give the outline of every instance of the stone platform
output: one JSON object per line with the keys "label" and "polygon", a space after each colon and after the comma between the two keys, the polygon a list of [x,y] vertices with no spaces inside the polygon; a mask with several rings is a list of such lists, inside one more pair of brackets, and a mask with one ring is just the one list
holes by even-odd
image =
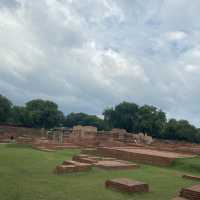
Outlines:
{"label": "stone platform", "polygon": [[140,167],[138,164],[134,164],[125,162],[121,160],[101,160],[103,161],[99,161],[93,165],[99,168],[106,169],[115,169],[122,170],[127,169],[125,170],[130,169],[136,169]]}
{"label": "stone platform", "polygon": [[105,182],[105,186],[108,188],[111,188],[119,190],[119,191],[132,193],[137,192],[149,192],[149,188],[148,184],[125,178],[120,178],[118,179],[108,180]]}
{"label": "stone platform", "polygon": [[182,176],[184,178],[194,180],[200,181],[200,176],[195,176],[186,174]]}
{"label": "stone platform", "polygon": [[137,162],[142,163],[155,165],[162,166],[170,166],[175,159],[177,158],[194,157],[193,155],[178,153],[164,151],[154,150],[144,148],[136,147],[116,147],[112,148],[104,147],[100,147],[102,148],[92,149],[88,149],[83,150],[83,152],[88,154],[102,156],[113,157],[119,159]]}
{"label": "stone platform", "polygon": [[185,199],[192,200],[200,200],[200,184],[196,185],[194,185],[190,187],[186,188],[183,188],[180,193],[180,197],[187,198]]}
{"label": "stone platform", "polygon": [[134,164],[130,162],[122,160],[118,160],[115,158],[107,157],[103,157],[91,156],[84,154],[78,154],[80,155],[75,155],[73,158],[74,161],[77,161],[83,163],[87,163],[99,168],[106,169],[135,169],[141,167],[137,164]]}
{"label": "stone platform", "polygon": [[94,157],[90,157],[79,155],[75,155],[73,158],[74,161],[76,161],[84,163],[93,164],[97,162],[97,159],[93,158]]}
{"label": "stone platform", "polygon": [[108,157],[106,158],[94,156],[91,156],[83,154],[78,154],[80,155],[75,155],[73,158],[73,160],[64,160],[62,164],[57,166],[55,170],[56,173],[60,174],[64,173],[73,172],[86,171],[91,169],[92,167],[92,166],[104,169],[117,169],[121,170],[134,169],[141,167],[137,164],[134,164],[127,161],[122,160],[118,160],[114,158],[110,158]]}
{"label": "stone platform", "polygon": [[90,170],[92,167],[92,165],[90,164],[82,163],[75,161],[69,161],[68,160],[64,161],[61,165],[56,166],[55,173],[60,174],[64,173],[77,172],[81,172]]}

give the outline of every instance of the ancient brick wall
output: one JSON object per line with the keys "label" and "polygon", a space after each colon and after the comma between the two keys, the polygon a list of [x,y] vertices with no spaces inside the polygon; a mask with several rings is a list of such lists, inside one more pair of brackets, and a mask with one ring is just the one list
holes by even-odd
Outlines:
{"label": "ancient brick wall", "polygon": [[[161,166],[167,166],[171,165],[175,158],[165,157],[155,155],[137,154],[139,153],[120,151],[122,150],[117,149],[107,148],[97,148],[96,153],[95,150],[93,153],[91,150],[91,154],[92,153],[102,156],[112,157],[124,160],[133,161],[141,163],[156,165]],[[90,151],[89,149],[88,151],[87,150],[83,152],[86,153],[90,153]]]}
{"label": "ancient brick wall", "polygon": [[40,136],[42,133],[41,129],[37,129],[22,127],[13,126],[5,125],[0,125],[0,141],[5,141],[3,140],[10,139],[12,135],[13,138],[14,136],[14,139],[18,138],[20,136],[26,136],[31,137]]}

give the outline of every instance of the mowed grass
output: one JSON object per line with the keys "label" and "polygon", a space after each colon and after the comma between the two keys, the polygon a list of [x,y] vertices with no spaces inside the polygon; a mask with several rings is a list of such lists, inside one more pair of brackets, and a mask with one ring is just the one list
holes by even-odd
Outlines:
{"label": "mowed grass", "polygon": [[[168,168],[157,167],[148,165],[141,165],[141,169],[131,170],[114,170],[108,171],[95,168],[88,172],[77,173],[73,173],[62,175],[57,175],[53,173],[54,168],[64,160],[69,159],[75,154],[79,153],[79,150],[66,150],[54,152],[45,152],[34,150],[30,147],[21,145],[4,145],[0,144],[0,200],[168,200],[177,195],[182,187],[189,186],[198,182],[184,179],[180,176],[185,172],[200,175],[200,159],[199,157],[188,159],[179,159],[174,163],[172,167]],[[150,186],[150,193],[144,194],[127,194],[105,188],[104,183],[106,179],[115,178],[119,177],[125,177],[148,183]]]}

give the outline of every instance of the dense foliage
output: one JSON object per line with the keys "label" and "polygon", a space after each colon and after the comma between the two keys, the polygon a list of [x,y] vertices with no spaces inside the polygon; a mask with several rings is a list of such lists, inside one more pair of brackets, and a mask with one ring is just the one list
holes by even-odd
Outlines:
{"label": "dense foliage", "polygon": [[141,107],[140,107],[134,103],[123,102],[115,107],[116,108],[109,108],[107,109],[103,112],[105,121],[109,124],[110,128],[116,127],[117,128],[123,128],[130,132],[144,132],[156,137],[159,137],[161,133],[164,128],[166,122],[166,118],[165,113],[155,107],[146,105]]}
{"label": "dense foliage", "polygon": [[107,127],[105,121],[101,119],[94,115],[90,115],[83,113],[71,113],[67,116],[66,117],[64,123],[65,126],[69,127],[73,127],[75,125],[83,125],[94,126],[98,128],[98,130],[103,130],[107,129]]}
{"label": "dense foliage", "polygon": [[83,113],[71,113],[66,116],[59,110],[57,104],[51,101],[47,101],[39,99],[33,100],[26,103],[24,107],[18,106],[13,106],[10,100],[0,94],[0,123],[9,123],[26,126],[38,128],[51,128],[57,126],[63,126],[72,127],[75,125],[87,125],[94,126],[98,128],[98,130],[109,130],[113,128],[121,128],[125,129],[129,132],[137,133],[140,132],[146,133],[156,138],[160,138],[176,140],[183,140],[191,142],[196,142],[200,143],[200,130],[186,120],[182,120],[170,119],[167,122],[166,114],[161,110],[153,106],[146,105],[140,106],[134,103],[127,102],[123,102],[118,105],[117,106],[105,109],[103,113],[104,117],[104,120],[94,115],[90,115]]}
{"label": "dense foliage", "polygon": [[12,105],[10,101],[4,97],[0,96],[0,122],[4,122],[11,123],[16,125],[20,125],[32,127],[37,128],[49,128],[62,125],[64,121],[64,116],[62,112],[58,110],[58,106],[54,102],[41,100],[41,99],[32,100],[26,103],[24,107],[16,106],[10,106]]}
{"label": "dense foliage", "polygon": [[146,133],[156,138],[160,138],[176,140],[183,140],[191,142],[196,142],[200,143],[200,131],[195,126],[190,124],[187,120],[179,120],[171,119],[167,121],[165,113],[161,110],[153,106],[144,105],[140,107],[134,103],[123,102],[114,108],[110,108],[106,109],[103,113],[105,122],[109,125],[110,128],[124,128],[130,132],[134,132],[136,133],[141,132]]}
{"label": "dense foliage", "polygon": [[10,100],[9,100],[5,97],[1,95],[0,96],[0,122],[6,122],[8,119],[10,115],[11,109],[12,104]]}
{"label": "dense foliage", "polygon": [[200,132],[195,126],[191,125],[188,121],[184,120],[180,120],[178,121],[174,119],[170,119],[166,124],[163,134],[163,138],[167,139],[178,140],[183,140],[193,142],[200,142]]}

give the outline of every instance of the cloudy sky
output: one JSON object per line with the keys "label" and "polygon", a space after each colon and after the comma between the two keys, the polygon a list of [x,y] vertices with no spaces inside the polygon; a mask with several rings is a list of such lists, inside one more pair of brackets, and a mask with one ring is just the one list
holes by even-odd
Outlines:
{"label": "cloudy sky", "polygon": [[73,111],[100,115],[105,107],[115,105],[123,101],[133,101],[140,105],[147,104],[155,105],[168,113],[168,117],[185,118],[200,127],[200,97],[199,93],[200,85],[200,24],[199,20],[200,0],[148,0],[19,0],[0,0],[0,93],[11,99],[15,104],[22,105],[27,101],[34,98],[41,98],[55,101],[66,114]]}

